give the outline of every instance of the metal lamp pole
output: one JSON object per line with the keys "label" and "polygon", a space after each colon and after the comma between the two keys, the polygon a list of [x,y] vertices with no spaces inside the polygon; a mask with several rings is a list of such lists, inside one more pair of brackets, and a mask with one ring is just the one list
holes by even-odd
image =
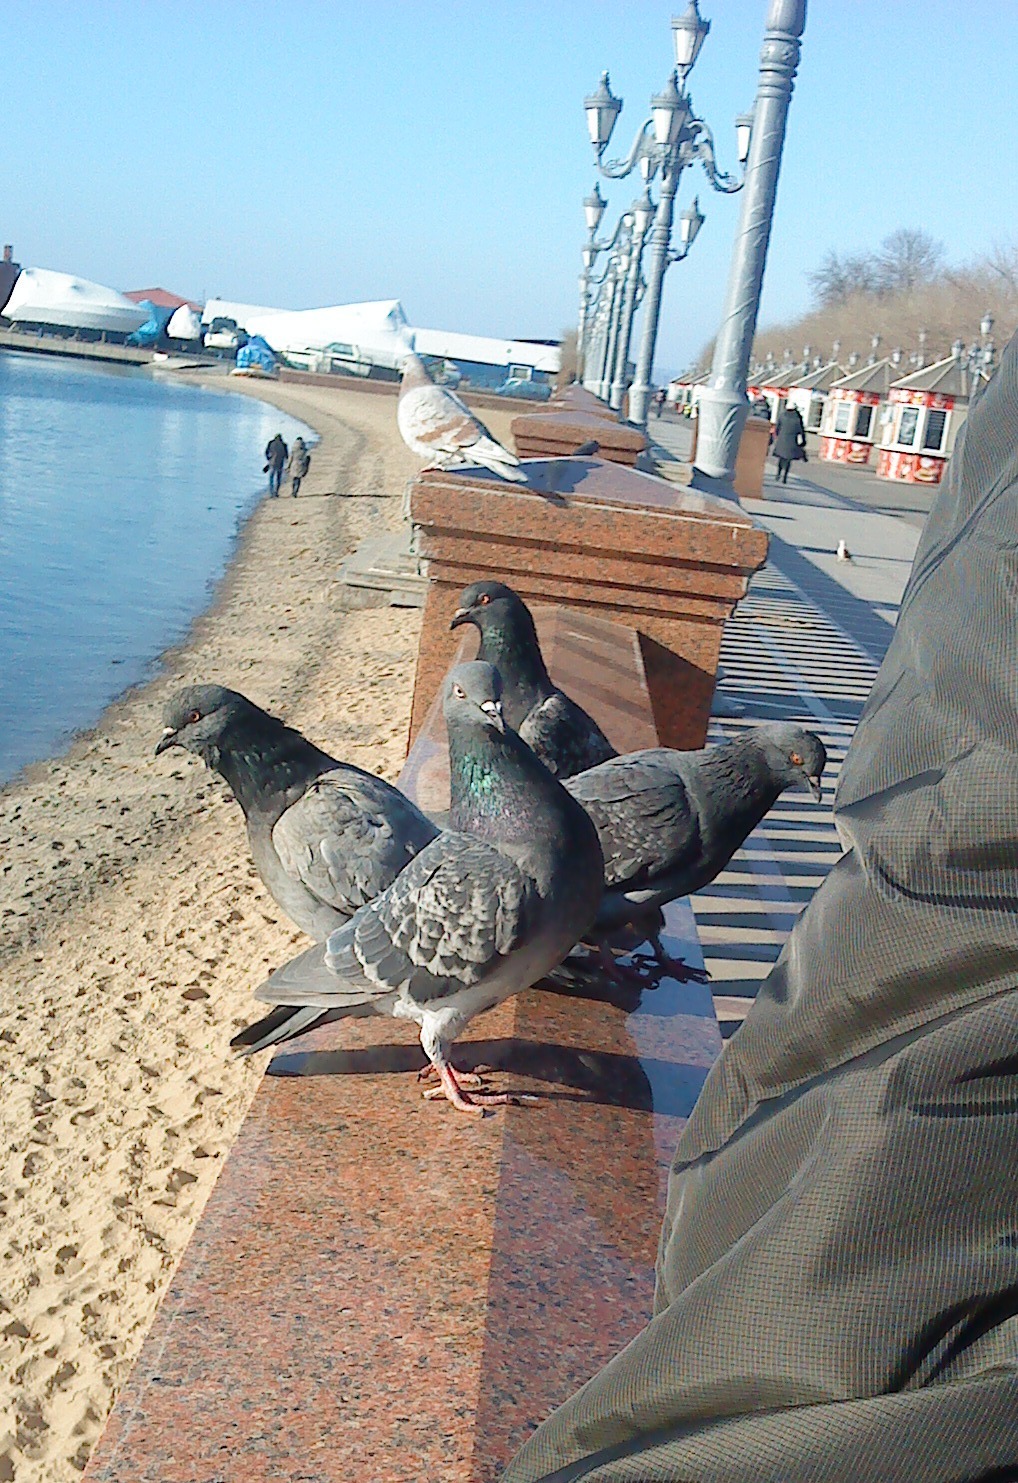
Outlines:
{"label": "metal lamp pole", "polygon": [[770,0],[766,31],[761,54],[759,81],[739,228],[731,262],[724,314],[715,345],[711,374],[699,401],[699,427],[694,484],[734,499],[732,483],[738,446],[748,412],[746,377],[758,313],[788,111],[806,17],[806,0]]}
{"label": "metal lamp pole", "polygon": [[629,420],[641,426],[646,423],[664,277],[668,265],[686,255],[692,238],[677,255],[670,250],[675,198],[683,168],[697,160],[703,165],[713,189],[727,193],[741,189],[742,182],[717,170],[712,133],[704,121],[695,116],[685,84],[711,26],[699,14],[697,0],[691,0],[683,15],[672,19],[676,66],[663,91],[651,98],[651,115],[640,127],[624,160],[605,162],[603,158],[623,101],[612,95],[607,72],[603,74],[598,89],[583,101],[600,174],[610,179],[624,178],[639,163],[652,162],[646,177],[661,168],[660,197],[652,227],[646,240],[650,249],[644,305],[645,311],[634,384],[630,390]]}
{"label": "metal lamp pole", "polygon": [[630,344],[636,307],[644,242],[655,208],[646,187],[642,196],[635,201],[630,209],[633,225],[632,242],[622,301],[620,328],[614,365],[614,374],[609,390],[609,405],[615,410],[620,410],[625,392]]}

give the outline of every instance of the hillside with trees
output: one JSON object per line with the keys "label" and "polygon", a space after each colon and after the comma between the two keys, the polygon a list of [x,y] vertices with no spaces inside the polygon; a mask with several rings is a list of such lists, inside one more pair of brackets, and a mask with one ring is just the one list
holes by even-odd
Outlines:
{"label": "hillside with trees", "polygon": [[[946,264],[943,246],[919,228],[902,228],[890,234],[874,252],[846,255],[831,249],[808,276],[815,306],[805,315],[760,329],[754,342],[754,361],[764,361],[770,353],[776,363],[802,360],[804,347],[827,362],[838,342],[837,359],[844,364],[854,351],[862,362],[870,356],[873,336],[879,335],[878,358],[901,348],[903,375],[913,354],[921,353],[926,364],[950,355],[952,343],[959,338],[969,345],[979,340],[979,322],[988,311],[994,318],[993,339],[1002,348],[1018,326],[1018,245],[1008,244],[957,268]],[[712,347],[706,347],[697,364],[709,367]]]}

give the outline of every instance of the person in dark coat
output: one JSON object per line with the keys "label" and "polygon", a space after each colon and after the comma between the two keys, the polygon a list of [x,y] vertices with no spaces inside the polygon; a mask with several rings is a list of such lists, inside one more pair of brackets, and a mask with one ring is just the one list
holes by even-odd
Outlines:
{"label": "person in dark coat", "polygon": [[269,474],[269,491],[271,497],[278,497],[279,490],[284,468],[286,464],[288,455],[288,448],[281,436],[278,432],[266,446],[265,453],[266,464],[263,470]]}
{"label": "person in dark coat", "polygon": [[293,497],[297,497],[300,485],[307,473],[310,465],[310,455],[302,437],[298,436],[290,453],[288,469],[291,480],[291,493]]}
{"label": "person in dark coat", "polygon": [[805,444],[806,440],[805,429],[801,415],[795,407],[786,407],[778,419],[775,430],[772,451],[778,465],[778,482],[787,484],[789,469],[793,461],[806,460]]}

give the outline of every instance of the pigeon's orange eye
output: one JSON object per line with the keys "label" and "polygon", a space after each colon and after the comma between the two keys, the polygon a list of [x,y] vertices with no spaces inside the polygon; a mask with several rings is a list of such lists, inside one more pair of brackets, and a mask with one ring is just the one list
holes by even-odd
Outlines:
{"label": "pigeon's orange eye", "polygon": [[188,718],[188,723],[190,724],[197,723],[201,718],[201,714],[199,710],[195,709],[190,712]]}
{"label": "pigeon's orange eye", "polygon": [[803,759],[801,755],[795,751],[790,754],[790,760],[794,766],[803,766]]}
{"label": "pigeon's orange eye", "polygon": [[491,600],[490,594],[485,593],[480,596],[479,601],[479,605],[488,605]]}
{"label": "pigeon's orange eye", "polygon": [[453,694],[458,698],[466,698],[466,693],[462,686],[461,687],[458,683],[453,685]]}

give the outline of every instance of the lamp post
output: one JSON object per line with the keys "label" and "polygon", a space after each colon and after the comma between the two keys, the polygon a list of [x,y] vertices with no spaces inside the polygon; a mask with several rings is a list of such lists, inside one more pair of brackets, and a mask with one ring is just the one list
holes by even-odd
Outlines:
{"label": "lamp post", "polygon": [[[623,178],[639,165],[646,182],[659,172],[660,194],[652,226],[640,246],[649,248],[643,324],[634,383],[630,390],[630,422],[646,425],[664,276],[669,265],[685,256],[704,218],[697,212],[698,225],[678,252],[671,251],[674,204],[682,170],[695,161],[701,162],[714,189],[728,194],[741,188],[742,182],[720,171],[716,164],[713,135],[705,122],[696,116],[685,85],[711,26],[699,14],[697,0],[690,0],[685,12],[672,20],[675,67],[661,93],[652,96],[650,116],[640,125],[627,157],[616,162],[603,159],[623,102],[611,93],[608,73],[603,74],[598,89],[584,100],[589,131],[600,173],[611,180]],[[737,141],[747,149],[752,120],[741,114],[737,124]]]}
{"label": "lamp post", "polygon": [[985,312],[979,324],[980,340],[971,344],[966,353],[965,342],[959,337],[952,343],[951,352],[954,359],[965,366],[969,373],[971,380],[970,400],[974,398],[982,388],[982,381],[988,381],[993,371],[995,356],[995,345],[990,337],[995,320],[991,314]]}
{"label": "lamp post", "polygon": [[758,312],[789,106],[806,17],[806,0],[770,0],[754,113],[739,226],[731,263],[723,318],[715,344],[711,376],[700,397],[698,447],[694,483],[732,499],[736,454],[748,411],[746,376]]}
{"label": "lamp post", "polygon": [[621,218],[610,238],[598,241],[595,234],[607,204],[595,184],[594,192],[583,201],[588,230],[588,237],[582,253],[583,269],[580,276],[580,307],[577,336],[577,356],[584,386],[590,382],[587,363],[591,331],[590,324],[591,288],[604,283],[605,273],[599,279],[595,278],[592,271],[597,257],[603,251],[613,251],[626,224],[626,217]]}
{"label": "lamp post", "polygon": [[633,223],[629,262],[623,293],[613,378],[609,390],[609,405],[615,410],[620,410],[625,392],[631,337],[638,297],[644,241],[654,213],[654,206],[646,186],[641,196],[633,203],[629,213]]}

